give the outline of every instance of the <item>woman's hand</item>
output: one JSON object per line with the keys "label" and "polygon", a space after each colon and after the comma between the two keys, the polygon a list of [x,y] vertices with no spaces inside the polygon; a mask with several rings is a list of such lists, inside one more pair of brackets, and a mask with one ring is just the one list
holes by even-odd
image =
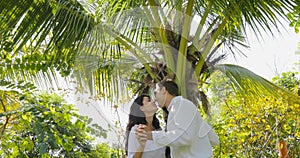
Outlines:
{"label": "woman's hand", "polygon": [[147,135],[145,134],[146,130],[144,127],[144,125],[138,125],[135,131],[136,131],[135,135],[136,134],[137,141],[138,139],[139,146],[133,157],[134,158],[142,158],[142,157],[145,147],[147,139]]}
{"label": "woman's hand", "polygon": [[136,136],[138,141],[140,145],[140,146],[145,147],[145,146],[147,139],[147,131],[146,127],[148,126],[144,125],[141,124],[137,126],[136,131]]}

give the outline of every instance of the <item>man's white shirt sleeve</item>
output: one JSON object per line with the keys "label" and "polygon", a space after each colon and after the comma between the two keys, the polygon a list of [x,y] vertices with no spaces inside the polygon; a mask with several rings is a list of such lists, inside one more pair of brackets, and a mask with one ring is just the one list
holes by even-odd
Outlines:
{"label": "man's white shirt sleeve", "polygon": [[180,98],[175,98],[177,99],[170,103],[172,103],[171,107],[169,107],[168,126],[167,132],[162,131],[158,131],[152,132],[153,141],[158,144],[164,146],[182,146],[190,144],[194,139],[195,132],[199,130],[193,125],[193,121],[198,120],[193,117],[197,117],[196,113],[197,111],[195,106],[185,100],[182,101],[180,96]]}

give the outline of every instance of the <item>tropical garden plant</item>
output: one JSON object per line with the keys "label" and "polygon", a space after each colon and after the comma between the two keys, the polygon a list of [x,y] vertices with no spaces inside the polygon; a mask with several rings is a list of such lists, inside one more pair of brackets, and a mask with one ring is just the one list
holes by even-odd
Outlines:
{"label": "tropical garden plant", "polygon": [[290,26],[295,28],[295,32],[298,33],[299,33],[300,23],[300,2],[298,2],[300,1],[296,2],[296,6],[294,7],[293,11],[287,14],[290,21]]}
{"label": "tropical garden plant", "polygon": [[14,84],[7,82],[1,82],[0,99],[1,103],[0,112],[0,153],[1,157],[84,157],[119,157],[119,150],[113,148],[104,143],[95,143],[95,136],[99,138],[105,138],[108,131],[91,123],[92,120],[85,116],[80,116],[74,105],[68,104],[61,97],[56,94],[38,94],[34,92],[36,89],[31,83],[24,83]]}
{"label": "tropical garden plant", "polygon": [[[210,82],[213,83],[209,89],[210,97],[209,101],[213,104],[212,110],[214,114],[212,117],[212,121],[214,128],[219,135],[221,142],[219,146],[215,148],[214,157],[277,157],[283,151],[282,148],[286,147],[286,154],[290,157],[299,157],[299,146],[300,140],[299,125],[300,121],[298,117],[300,113],[299,108],[299,104],[296,104],[289,102],[282,97],[266,96],[261,98],[253,97],[252,95],[244,96],[246,94],[233,91],[228,84],[229,79],[220,73],[216,73],[210,78]],[[290,72],[285,72],[273,78],[273,82],[297,94],[300,79],[295,76],[296,72],[288,71]],[[282,146],[283,142],[286,146]]]}

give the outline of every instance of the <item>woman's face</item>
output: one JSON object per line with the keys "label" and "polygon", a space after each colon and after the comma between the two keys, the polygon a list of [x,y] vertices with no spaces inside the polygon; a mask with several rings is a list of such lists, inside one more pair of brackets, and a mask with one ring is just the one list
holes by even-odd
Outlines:
{"label": "woman's face", "polygon": [[143,104],[141,105],[144,105],[149,102],[151,101],[150,97],[144,96],[143,99],[143,103],[142,101]]}
{"label": "woman's face", "polygon": [[146,116],[150,116],[154,115],[157,111],[158,109],[156,105],[151,100],[149,97],[143,97],[143,107],[142,105],[141,109],[145,114]]}

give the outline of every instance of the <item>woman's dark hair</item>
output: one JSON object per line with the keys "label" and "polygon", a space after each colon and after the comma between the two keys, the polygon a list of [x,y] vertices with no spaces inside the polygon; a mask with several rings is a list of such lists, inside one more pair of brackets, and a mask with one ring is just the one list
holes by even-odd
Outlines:
{"label": "woman's dark hair", "polygon": [[[128,153],[128,140],[129,134],[131,130],[131,129],[134,125],[143,124],[147,125],[146,117],[145,116],[144,112],[140,110],[140,107],[143,106],[143,98],[146,97],[150,98],[150,96],[146,94],[141,94],[143,95],[138,96],[134,101],[130,108],[129,119],[128,118],[128,123],[126,127],[126,140],[125,144],[126,156]],[[153,119],[152,125],[156,131],[161,129],[159,121],[156,116],[156,114],[154,114]]]}

